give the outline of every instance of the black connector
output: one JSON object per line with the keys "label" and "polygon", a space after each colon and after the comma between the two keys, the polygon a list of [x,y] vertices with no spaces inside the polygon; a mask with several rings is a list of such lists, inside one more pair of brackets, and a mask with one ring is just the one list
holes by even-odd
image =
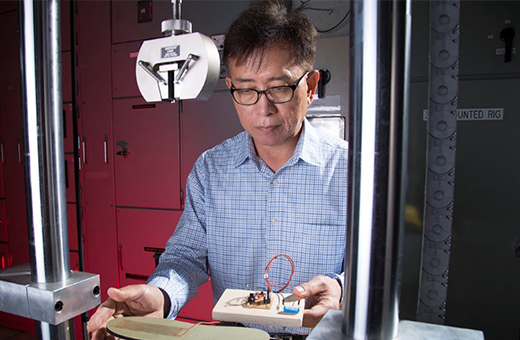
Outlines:
{"label": "black connector", "polygon": [[247,302],[252,304],[255,303],[255,295],[254,293],[250,293],[249,297],[248,298]]}

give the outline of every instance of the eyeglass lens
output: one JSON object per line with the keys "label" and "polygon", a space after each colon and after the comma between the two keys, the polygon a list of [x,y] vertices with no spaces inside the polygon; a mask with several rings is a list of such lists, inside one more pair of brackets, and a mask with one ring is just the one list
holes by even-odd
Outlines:
{"label": "eyeglass lens", "polygon": [[261,94],[265,94],[268,100],[273,103],[284,103],[289,101],[293,99],[294,92],[296,88],[300,82],[308,73],[307,71],[294,85],[278,86],[269,88],[263,91],[260,91],[252,89],[231,89],[232,95],[236,102],[242,105],[254,105],[258,101]]}
{"label": "eyeglass lens", "polygon": [[261,93],[265,93],[269,101],[276,103],[281,103],[286,102],[291,100],[293,95],[293,89],[288,86],[283,86],[277,87],[270,88],[264,91],[257,91],[250,89],[238,89],[233,92],[236,101],[242,104],[253,104],[257,102]]}

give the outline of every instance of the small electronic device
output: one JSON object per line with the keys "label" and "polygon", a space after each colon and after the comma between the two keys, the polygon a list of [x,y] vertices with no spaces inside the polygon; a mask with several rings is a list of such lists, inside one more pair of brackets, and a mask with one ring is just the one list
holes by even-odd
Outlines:
{"label": "small electronic device", "polygon": [[271,293],[254,291],[227,289],[223,294],[213,309],[212,316],[214,320],[233,322],[260,324],[276,326],[295,327],[302,327],[305,300],[291,299],[284,300],[293,294],[277,293]]}
{"label": "small electronic device", "polygon": [[272,305],[270,296],[271,294],[268,290],[266,293],[262,292],[255,292],[250,293],[246,300],[244,301],[243,306],[247,308],[251,308],[270,309]]}
{"label": "small electronic device", "polygon": [[[305,303],[304,299],[300,299],[294,294],[280,293],[286,288],[290,286],[290,282],[295,270],[295,264],[291,257],[286,254],[276,254],[268,263],[264,271],[264,278],[266,282],[267,291],[254,291],[231,289],[226,289],[213,309],[212,316],[214,320],[233,322],[259,324],[289,327],[302,327],[303,321],[303,314]],[[284,284],[273,285],[269,279],[269,270],[274,260],[281,256],[285,257],[289,262],[291,266],[291,272],[288,281]],[[282,286],[282,288],[275,292],[271,291],[274,286]]]}

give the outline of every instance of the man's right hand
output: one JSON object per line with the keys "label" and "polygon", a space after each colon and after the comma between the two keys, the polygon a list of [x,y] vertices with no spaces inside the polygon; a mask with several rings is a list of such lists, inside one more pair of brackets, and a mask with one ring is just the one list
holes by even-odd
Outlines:
{"label": "man's right hand", "polygon": [[142,284],[126,286],[120,289],[112,288],[108,289],[109,298],[99,306],[97,310],[91,317],[87,327],[87,331],[92,332],[92,339],[97,340],[109,339],[114,338],[107,334],[106,325],[111,319],[128,316],[145,316],[163,318],[164,309],[164,297],[160,289],[155,286],[149,285]]}

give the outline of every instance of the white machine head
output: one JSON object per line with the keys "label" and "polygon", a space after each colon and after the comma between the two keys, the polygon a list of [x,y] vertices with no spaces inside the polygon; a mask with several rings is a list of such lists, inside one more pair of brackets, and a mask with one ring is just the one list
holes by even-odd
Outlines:
{"label": "white machine head", "polygon": [[212,40],[208,37],[199,33],[190,33],[151,40],[143,42],[138,55],[136,66],[136,76],[138,87],[144,99],[148,102],[170,101],[194,99],[205,100],[209,98],[219,78],[220,64],[220,59],[218,51]]}

